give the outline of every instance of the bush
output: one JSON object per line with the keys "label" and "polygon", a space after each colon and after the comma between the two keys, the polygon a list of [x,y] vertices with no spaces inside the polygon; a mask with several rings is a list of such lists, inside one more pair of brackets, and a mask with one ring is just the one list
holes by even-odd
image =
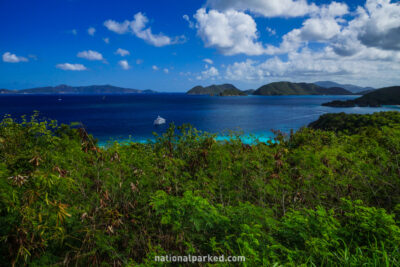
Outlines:
{"label": "bush", "polygon": [[[110,144],[104,148],[97,146],[96,140],[79,125],[59,125],[54,121],[42,121],[35,116],[17,121],[9,117],[4,118],[0,125],[0,258],[5,265],[62,265],[165,266],[154,261],[155,255],[246,255],[246,266],[314,265],[339,266],[381,265],[394,266],[400,265],[400,187],[399,168],[400,136],[398,113],[389,112],[372,115],[357,116],[348,126],[323,126],[327,130],[304,128],[288,136],[278,133],[274,141],[244,145],[234,133],[229,141],[217,142],[211,134],[200,132],[188,126],[176,127],[172,124],[167,132],[151,143]],[[371,119],[376,122],[368,126]]]}

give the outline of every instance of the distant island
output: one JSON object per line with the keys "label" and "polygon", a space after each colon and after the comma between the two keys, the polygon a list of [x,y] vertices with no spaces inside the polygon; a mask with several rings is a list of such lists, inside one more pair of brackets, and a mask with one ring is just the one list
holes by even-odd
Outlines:
{"label": "distant island", "polygon": [[263,86],[256,90],[253,94],[256,95],[350,95],[354,94],[345,89],[337,87],[329,88],[324,88],[312,83],[302,83],[280,82],[275,82]]}
{"label": "distant island", "polygon": [[302,83],[280,82],[276,82],[268,84],[262,86],[256,90],[250,89],[251,90],[242,91],[237,88],[232,84],[212,85],[206,87],[200,86],[194,87],[187,92],[187,94],[192,95],[200,95],[223,96],[234,96],[257,95],[271,96],[274,95],[353,95],[353,93],[343,88],[337,87],[330,88],[326,88],[310,83]]}
{"label": "distant island", "polygon": [[322,104],[323,106],[338,107],[354,107],[358,106],[361,107],[380,107],[383,105],[400,105],[400,86],[395,86],[391,87],[388,87],[376,90],[368,93],[360,97],[353,100],[341,101],[337,100]]}
{"label": "distant island", "polygon": [[150,90],[145,90],[133,89],[118,87],[110,85],[102,85],[80,86],[76,86],[61,85],[53,87],[51,86],[45,87],[40,87],[20,90],[16,90],[0,89],[0,94],[121,94],[142,93],[156,93],[156,91]]}
{"label": "distant island", "polygon": [[319,81],[313,83],[317,85],[326,88],[331,88],[336,87],[343,88],[355,94],[359,94],[362,95],[372,91],[376,89],[372,87],[362,87],[350,84],[342,84],[330,81]]}
{"label": "distant island", "polygon": [[200,86],[196,86],[191,89],[187,92],[187,94],[192,95],[201,95],[222,96],[243,96],[247,95],[246,93],[240,90],[233,85],[231,84],[222,84],[220,85],[211,85],[206,87]]}

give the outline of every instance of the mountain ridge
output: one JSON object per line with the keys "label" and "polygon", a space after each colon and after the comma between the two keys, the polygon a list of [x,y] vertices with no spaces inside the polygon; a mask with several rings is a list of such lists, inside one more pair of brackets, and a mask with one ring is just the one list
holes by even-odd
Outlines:
{"label": "mountain ridge", "polygon": [[373,91],[353,100],[341,101],[337,100],[321,104],[324,106],[335,107],[354,107],[358,106],[363,107],[380,107],[383,105],[400,105],[400,86],[394,86],[388,87],[378,89]]}
{"label": "mountain ridge", "polygon": [[140,93],[155,93],[155,91],[149,90],[143,90],[126,88],[105,84],[107,85],[100,85],[78,86],[71,86],[62,84],[57,86],[53,86],[37,87],[28,89],[16,90],[0,89],[0,93],[5,94],[103,94],[101,93],[108,94],[119,94]]}
{"label": "mountain ridge", "polygon": [[312,83],[295,83],[284,81],[280,82],[275,82],[268,84],[262,86],[256,90],[253,94],[256,95],[351,95],[354,94],[345,89],[337,87],[329,88],[325,88]]}
{"label": "mountain ridge", "polygon": [[351,84],[342,84],[330,81],[318,81],[313,83],[317,85],[326,88],[338,87],[343,88],[353,93],[358,93],[374,90],[377,88],[369,87],[363,87]]}
{"label": "mountain ridge", "polygon": [[187,92],[186,94],[193,95],[212,95],[212,96],[221,94],[222,93],[226,90],[233,90],[235,91],[240,90],[233,85],[231,84],[223,84],[219,85],[213,84],[212,85],[204,87],[199,85],[194,87],[188,91]]}

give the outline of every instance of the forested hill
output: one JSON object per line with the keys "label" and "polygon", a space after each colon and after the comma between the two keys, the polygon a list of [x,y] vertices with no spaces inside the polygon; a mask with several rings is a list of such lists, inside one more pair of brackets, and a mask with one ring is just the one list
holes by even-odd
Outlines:
{"label": "forested hill", "polygon": [[322,104],[325,106],[338,107],[353,107],[357,106],[364,107],[370,106],[371,107],[379,107],[383,105],[400,105],[400,86],[394,86],[392,87],[388,87],[372,91],[358,98],[353,100],[343,101],[334,101]]}
{"label": "forested hill", "polygon": [[369,87],[363,87],[351,84],[342,84],[330,81],[319,81],[313,83],[322,87],[327,88],[338,87],[343,88],[355,94],[362,94],[362,92],[371,91],[375,90],[375,88]]}
{"label": "forested hill", "polygon": [[324,88],[312,83],[302,83],[280,82],[275,82],[263,86],[257,89],[254,93],[254,95],[352,95],[352,93],[342,88],[335,87],[333,88]]}
{"label": "forested hill", "polygon": [[206,87],[200,86],[198,86],[194,87],[187,92],[187,94],[192,95],[212,95],[214,96],[219,95],[225,91],[225,90],[236,91],[236,92],[241,91],[234,86],[235,85],[229,84],[222,84],[220,85],[211,85]]}
{"label": "forested hill", "polygon": [[388,112],[383,112],[371,114],[350,114],[342,113],[326,114],[322,115],[319,119],[309,124],[310,128],[328,131],[342,132],[354,134],[363,130],[372,128],[379,129],[383,127],[400,127],[400,113],[395,111],[390,111]]}

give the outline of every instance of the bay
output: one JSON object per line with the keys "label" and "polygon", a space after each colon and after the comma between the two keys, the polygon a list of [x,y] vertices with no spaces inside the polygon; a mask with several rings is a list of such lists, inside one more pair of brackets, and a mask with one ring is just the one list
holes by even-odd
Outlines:
{"label": "bay", "polygon": [[[221,140],[230,130],[237,131],[243,134],[245,140],[250,134],[262,140],[266,140],[272,136],[272,129],[288,133],[291,129],[296,130],[316,120],[321,114],[342,112],[363,114],[381,111],[396,110],[400,111],[400,107],[390,106],[378,108],[359,107],[353,108],[342,108],[322,107],[322,103],[334,100],[343,100],[352,99],[359,96],[271,96],[221,97],[190,95],[179,93],[159,93],[155,94],[90,95],[0,95],[0,117],[9,114],[15,118],[25,115],[31,115],[35,110],[39,111],[40,117],[54,119],[61,123],[81,122],[90,133],[99,140],[101,144],[114,140],[120,141],[129,139],[133,141],[143,142],[153,137],[153,132],[160,134],[164,132],[172,121],[176,125],[188,123],[200,130],[218,134]],[[153,121],[159,115],[166,119],[168,124],[160,126],[154,126]]]}

